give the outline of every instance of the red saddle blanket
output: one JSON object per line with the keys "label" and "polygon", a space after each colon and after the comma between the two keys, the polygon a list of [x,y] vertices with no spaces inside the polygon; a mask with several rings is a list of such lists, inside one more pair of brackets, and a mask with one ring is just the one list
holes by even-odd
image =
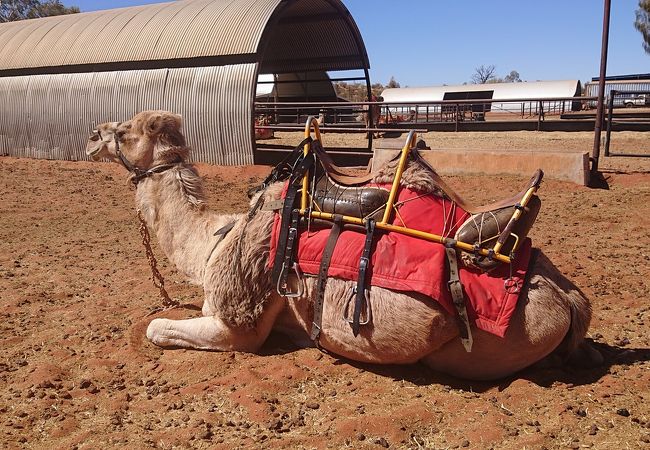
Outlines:
{"label": "red saddle blanket", "polygon": [[[399,233],[376,230],[371,269],[369,273],[370,285],[405,292],[413,291],[421,293],[438,302],[450,314],[456,314],[447,285],[448,278],[444,245]],[[469,318],[478,328],[502,337],[506,332],[524,282],[531,254],[531,241],[527,237],[511,266],[505,263],[487,273],[476,269],[466,267],[459,261],[460,277],[466,297]],[[425,195],[402,187],[399,192],[391,224],[453,238],[458,228],[470,215],[450,201],[430,194]],[[329,276],[356,281],[365,238],[365,233],[350,230],[343,230],[337,242],[328,272]],[[317,275],[323,252],[331,229],[317,229],[301,230],[298,245],[297,261],[304,274]],[[269,266],[272,266],[276,252],[281,220],[280,214],[276,214],[272,230]],[[506,280],[511,276],[512,280],[506,285]]]}

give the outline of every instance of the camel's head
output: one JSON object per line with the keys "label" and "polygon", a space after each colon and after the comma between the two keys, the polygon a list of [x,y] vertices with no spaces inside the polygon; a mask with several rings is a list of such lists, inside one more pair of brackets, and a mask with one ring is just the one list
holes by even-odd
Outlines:
{"label": "camel's head", "polygon": [[110,147],[114,147],[115,143],[115,132],[120,122],[109,122],[107,123],[103,123],[97,126],[92,132],[86,146],[86,154],[96,161],[107,156],[108,158],[111,153]]}
{"label": "camel's head", "polygon": [[129,164],[138,169],[145,170],[157,165],[173,162],[181,162],[186,158],[188,151],[184,138],[180,131],[181,127],[181,116],[165,111],[144,111],[135,115],[131,120],[124,122],[112,122],[100,124],[91,134],[86,147],[86,153],[94,160],[105,158],[115,162],[123,164],[128,168]]}

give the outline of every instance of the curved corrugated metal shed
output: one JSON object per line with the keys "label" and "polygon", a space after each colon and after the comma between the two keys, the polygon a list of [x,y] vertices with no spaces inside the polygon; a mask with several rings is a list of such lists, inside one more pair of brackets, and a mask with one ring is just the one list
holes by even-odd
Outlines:
{"label": "curved corrugated metal shed", "polygon": [[[452,85],[424,87],[400,88],[393,88],[385,89],[382,93],[385,102],[436,102],[450,99],[450,94],[460,93],[483,92],[481,93],[492,92],[490,97],[478,97],[483,99],[487,98],[505,101],[492,103],[492,111],[508,111],[513,110],[518,111],[522,106],[521,102],[514,103],[506,101],[516,99],[552,99],[573,97],[581,95],[581,83],[577,80],[561,80],[557,81],[543,81],[529,82]],[[566,102],[569,110],[573,107],[572,102]],[[533,103],[532,108],[537,108]]]}
{"label": "curved corrugated metal shed", "polygon": [[441,101],[445,99],[445,93],[454,92],[493,91],[492,100],[502,100],[532,98],[549,98],[572,97],[580,94],[580,80],[561,80],[559,81],[544,81],[509,83],[498,83],[455,85],[424,87],[394,88],[385,89],[382,94],[386,102],[395,102],[418,101],[427,102]]}
{"label": "curved corrugated metal shed", "polygon": [[351,16],[340,0],[187,0],[0,24],[0,153],[81,160],[87,132],[99,121],[127,119],[141,109],[162,108],[184,115],[186,132],[196,160],[224,164],[244,164],[253,162],[253,105],[258,74],[362,69],[367,73],[369,62],[361,36]]}

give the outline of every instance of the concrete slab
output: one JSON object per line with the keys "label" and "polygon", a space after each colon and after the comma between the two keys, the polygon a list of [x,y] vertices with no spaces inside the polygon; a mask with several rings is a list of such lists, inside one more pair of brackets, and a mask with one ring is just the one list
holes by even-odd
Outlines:
{"label": "concrete slab", "polygon": [[[531,176],[539,167],[543,170],[547,178],[573,182],[582,185],[588,185],[589,179],[589,151],[574,152],[514,150],[501,151],[494,150],[441,149],[419,151],[422,155],[440,175],[462,175],[477,174],[496,175],[505,174],[510,175]],[[393,148],[375,148],[372,162],[374,170],[395,156],[398,151]]]}

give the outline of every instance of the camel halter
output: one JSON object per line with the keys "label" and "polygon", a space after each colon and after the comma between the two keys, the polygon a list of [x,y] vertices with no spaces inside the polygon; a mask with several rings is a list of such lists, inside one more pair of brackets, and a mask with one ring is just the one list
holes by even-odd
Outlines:
{"label": "camel halter", "polygon": [[[163,308],[154,308],[148,315],[156,313],[160,311],[178,307],[181,304],[176,300],[172,300],[169,296],[164,285],[164,279],[157,267],[157,261],[150,245],[151,240],[146,223],[141,212],[138,208],[137,215],[140,223],[139,228],[146,254],[152,273],[152,280],[155,287],[159,289],[163,304]],[[182,161],[158,165],[146,170],[138,167],[130,162],[120,150],[120,143],[117,133],[114,138],[116,153],[124,167],[132,174],[129,181],[136,187],[143,179],[151,176],[154,174],[163,172],[179,165]]]}
{"label": "camel halter", "polygon": [[[157,165],[149,169],[142,169],[131,163],[121,151],[120,148],[120,142],[117,134],[115,134],[114,139],[116,153],[124,167],[132,174],[129,180],[136,188],[140,181],[155,174],[163,172],[177,166],[183,162],[179,157],[177,161],[169,163]],[[119,126],[119,122],[117,126]]]}

